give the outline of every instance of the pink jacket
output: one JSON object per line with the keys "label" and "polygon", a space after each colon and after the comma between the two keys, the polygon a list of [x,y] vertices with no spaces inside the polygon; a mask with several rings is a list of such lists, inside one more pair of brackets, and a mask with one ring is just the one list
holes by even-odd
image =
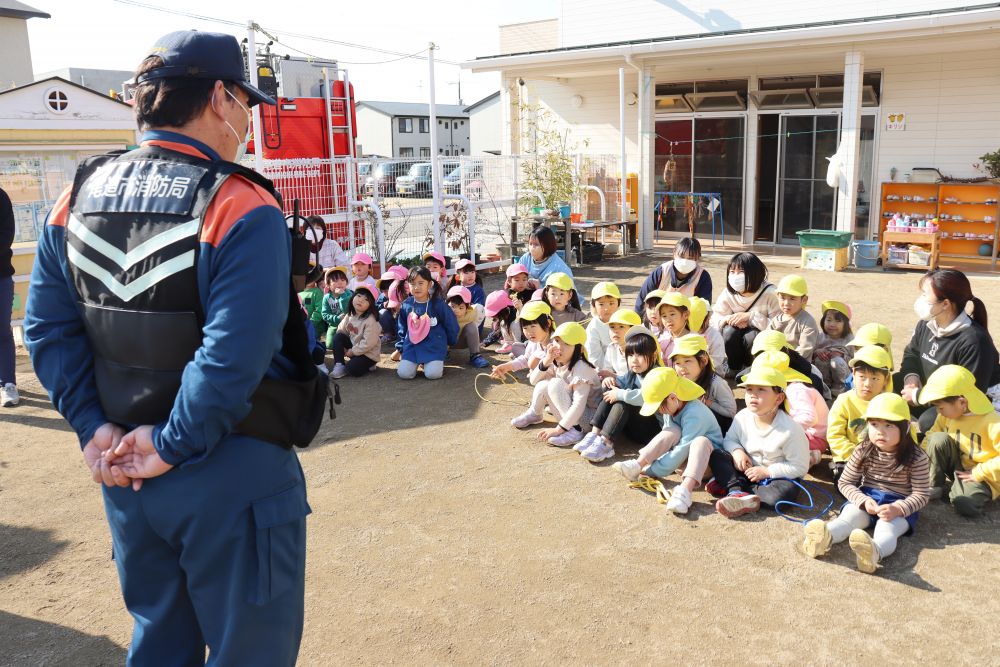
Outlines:
{"label": "pink jacket", "polygon": [[829,413],[829,409],[822,396],[816,389],[809,385],[801,382],[793,382],[788,384],[786,392],[788,411],[793,420],[803,428],[808,435],[825,440]]}

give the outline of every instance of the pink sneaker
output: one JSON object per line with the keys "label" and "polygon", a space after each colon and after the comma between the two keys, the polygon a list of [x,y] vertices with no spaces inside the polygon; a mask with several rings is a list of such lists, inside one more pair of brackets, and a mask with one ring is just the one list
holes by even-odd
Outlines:
{"label": "pink sneaker", "polygon": [[495,350],[494,354],[511,354],[513,346],[509,342],[500,347]]}
{"label": "pink sneaker", "polygon": [[758,511],[760,507],[760,500],[758,496],[742,492],[735,492],[721,499],[716,502],[716,510],[725,517],[730,519]]}

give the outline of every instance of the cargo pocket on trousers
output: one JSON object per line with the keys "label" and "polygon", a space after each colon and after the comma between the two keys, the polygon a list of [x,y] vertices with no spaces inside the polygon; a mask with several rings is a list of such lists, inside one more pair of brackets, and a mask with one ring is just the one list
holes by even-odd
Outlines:
{"label": "cargo pocket on trousers", "polygon": [[250,601],[258,605],[266,604],[289,590],[304,576],[305,518],[311,511],[306,499],[304,484],[298,483],[292,487],[275,495],[251,502],[255,530],[257,565],[256,586],[251,590]]}

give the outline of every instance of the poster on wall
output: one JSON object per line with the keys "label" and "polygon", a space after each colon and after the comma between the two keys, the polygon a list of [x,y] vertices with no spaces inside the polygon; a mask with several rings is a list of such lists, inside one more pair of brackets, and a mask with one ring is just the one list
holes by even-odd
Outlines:
{"label": "poster on wall", "polygon": [[885,129],[888,131],[904,131],[906,128],[906,117],[904,113],[889,113],[886,118],[886,125]]}

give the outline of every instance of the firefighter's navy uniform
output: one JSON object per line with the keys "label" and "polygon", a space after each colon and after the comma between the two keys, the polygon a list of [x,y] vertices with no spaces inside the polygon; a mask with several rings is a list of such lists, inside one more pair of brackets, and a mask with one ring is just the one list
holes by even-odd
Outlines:
{"label": "firefighter's navy uniform", "polygon": [[88,160],[52,210],[38,246],[25,323],[26,340],[39,378],[84,445],[102,424],[155,425],[154,444],[162,459],[176,467],[134,491],[128,487],[104,488],[104,499],[124,600],[136,623],[128,663],[136,665],[204,665],[207,645],[210,665],[294,665],[303,625],[306,514],[310,513],[301,466],[293,450],[250,436],[254,429],[240,427],[251,415],[251,400],[263,378],[284,376],[290,366],[282,351],[282,333],[289,311],[290,235],[273,193],[196,140],[170,132],[148,132],[137,150]]}

